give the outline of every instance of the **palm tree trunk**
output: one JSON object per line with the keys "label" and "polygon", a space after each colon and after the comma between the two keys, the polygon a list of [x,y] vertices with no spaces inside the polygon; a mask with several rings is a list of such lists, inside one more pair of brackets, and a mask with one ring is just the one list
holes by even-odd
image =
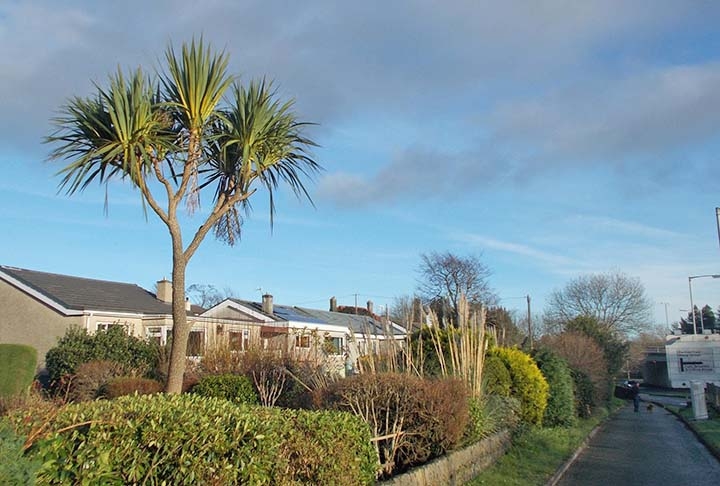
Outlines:
{"label": "palm tree trunk", "polygon": [[172,289],[172,313],[173,323],[171,353],[165,393],[178,394],[182,392],[183,379],[186,365],[186,352],[192,323],[188,323],[187,316],[185,295],[185,276],[187,261],[183,253],[182,244],[178,224],[175,232],[170,228],[173,250]]}

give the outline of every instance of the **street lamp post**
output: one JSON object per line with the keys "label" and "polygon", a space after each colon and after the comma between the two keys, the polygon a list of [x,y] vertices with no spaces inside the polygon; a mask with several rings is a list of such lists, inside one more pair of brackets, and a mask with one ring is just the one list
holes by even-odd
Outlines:
{"label": "street lamp post", "polygon": [[[693,324],[693,334],[697,334],[697,328],[695,314],[695,307],[693,302],[692,289],[692,280],[699,278],[711,278],[715,279],[720,278],[720,274],[709,274],[705,275],[689,276],[688,278],[689,290]],[[700,319],[701,333],[704,333],[702,314],[701,312]]]}

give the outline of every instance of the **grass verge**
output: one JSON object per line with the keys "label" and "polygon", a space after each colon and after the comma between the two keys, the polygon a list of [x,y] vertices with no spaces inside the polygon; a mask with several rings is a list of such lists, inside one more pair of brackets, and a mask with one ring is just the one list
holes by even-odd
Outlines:
{"label": "grass verge", "polygon": [[692,407],[680,408],[675,408],[671,410],[681,417],[684,421],[701,439],[712,451],[716,457],[720,458],[720,413],[716,410],[709,406],[708,409],[708,420],[695,420]]}
{"label": "grass verge", "polygon": [[[466,486],[491,485],[515,485],[519,486],[544,485],[564,462],[569,459],[592,430],[596,426],[608,416],[608,411],[604,408],[595,415],[587,419],[579,420],[576,426],[570,427],[541,428],[537,427],[528,428],[517,434],[509,451],[493,466],[482,473],[470,482]],[[613,409],[618,405],[614,404]]]}

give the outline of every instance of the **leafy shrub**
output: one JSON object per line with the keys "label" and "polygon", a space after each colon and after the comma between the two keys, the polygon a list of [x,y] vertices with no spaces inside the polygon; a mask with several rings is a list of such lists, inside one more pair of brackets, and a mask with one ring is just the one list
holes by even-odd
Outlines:
{"label": "leafy shrub", "polygon": [[29,457],[43,462],[37,479],[44,484],[255,484],[259,485],[320,484],[373,484],[377,460],[371,445],[367,425],[352,415],[339,412],[309,412],[236,405],[224,400],[190,394],[176,395],[122,396],[116,400],[87,402],[67,405],[50,418],[38,418],[32,414],[15,415],[11,418],[21,434],[38,429],[45,420],[47,433],[40,435],[28,451]]}
{"label": "leafy shrub", "polygon": [[115,378],[126,374],[125,367],[121,364],[116,362],[103,360],[94,360],[79,365],[69,384],[68,393],[68,398],[72,401],[86,401],[95,399],[99,397],[101,389],[107,382]]}
{"label": "leafy shrub", "polygon": [[34,378],[37,365],[37,352],[33,347],[29,346],[14,344],[0,344],[0,398],[9,398],[27,391],[32,383]]}
{"label": "leafy shrub", "polygon": [[497,356],[502,360],[509,372],[512,379],[511,396],[517,398],[521,404],[521,421],[531,424],[541,425],[545,410],[547,406],[549,388],[547,382],[536,364],[530,356],[518,349],[497,347],[491,350],[491,355]]}
{"label": "leafy shrub", "polygon": [[607,363],[604,356],[604,352],[596,341],[582,333],[571,331],[566,331],[558,335],[547,335],[542,337],[541,344],[551,349],[567,361],[570,367],[583,373],[593,382],[593,402],[601,401],[608,396],[608,388],[611,382],[607,370]]}
{"label": "leafy shrub", "polygon": [[596,396],[594,384],[588,375],[582,371],[574,369],[570,369],[574,385],[575,409],[577,416],[582,418],[586,418],[590,417],[596,405],[595,396]]}
{"label": "leafy shrub", "polygon": [[126,372],[138,375],[144,375],[150,372],[158,361],[159,353],[158,346],[150,342],[127,334],[122,326],[112,326],[105,330],[100,330],[91,336],[84,329],[76,327],[70,328],[58,342],[57,346],[49,350],[46,356],[46,365],[51,382],[58,382],[63,376],[76,373],[77,369],[80,364],[95,360],[113,361],[119,363],[125,367]]}
{"label": "leafy shrub", "polygon": [[163,391],[163,386],[160,382],[151,379],[136,377],[129,377],[117,377],[107,382],[101,389],[101,394],[107,398],[112,399],[122,396],[135,394],[142,395],[157,393]]}
{"label": "leafy shrub", "polygon": [[0,420],[0,484],[7,485],[30,485],[35,484],[35,474],[41,465],[38,460],[25,457],[23,449],[25,438],[16,434],[10,424],[3,420]]}
{"label": "leafy shrub", "polygon": [[463,382],[454,379],[428,380],[409,375],[390,373],[363,374],[343,379],[329,385],[322,397],[322,402],[325,407],[353,412],[369,424],[372,435],[377,438],[374,442],[385,476],[402,471],[412,466],[421,464],[448,451],[460,442],[468,422],[467,394]]}
{"label": "leafy shrub", "polygon": [[603,325],[595,318],[591,316],[578,316],[565,324],[565,332],[579,332],[594,340],[602,350],[605,360],[607,373],[611,378],[617,375],[625,363],[629,349],[629,343],[621,339],[619,334]]}
{"label": "leafy shrub", "polygon": [[465,440],[470,443],[476,442],[504,429],[513,429],[518,425],[520,410],[520,404],[518,400],[509,396],[491,395],[484,395],[479,399],[470,399],[469,406],[470,423],[466,433]]}
{"label": "leafy shrub", "polygon": [[547,426],[571,426],[576,422],[575,409],[574,384],[570,369],[564,360],[548,348],[541,348],[535,352],[533,356],[540,370],[543,374],[549,386],[549,393],[547,405],[543,418],[543,424]]}
{"label": "leafy shrub", "polygon": [[502,360],[497,356],[490,354],[485,358],[483,369],[483,393],[486,395],[496,395],[506,397],[510,396],[512,381],[508,370]]}
{"label": "leafy shrub", "polygon": [[202,378],[199,381],[192,389],[192,393],[207,397],[222,398],[240,404],[258,404],[258,397],[254,390],[252,382],[246,377],[241,375],[227,374],[221,375],[209,375]]}

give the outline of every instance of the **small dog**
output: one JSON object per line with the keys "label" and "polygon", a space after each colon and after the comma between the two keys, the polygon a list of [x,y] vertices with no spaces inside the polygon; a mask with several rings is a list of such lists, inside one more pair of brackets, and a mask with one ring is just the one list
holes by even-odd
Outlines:
{"label": "small dog", "polygon": [[647,410],[650,414],[653,411],[654,405],[653,403],[648,403],[646,407]]}

